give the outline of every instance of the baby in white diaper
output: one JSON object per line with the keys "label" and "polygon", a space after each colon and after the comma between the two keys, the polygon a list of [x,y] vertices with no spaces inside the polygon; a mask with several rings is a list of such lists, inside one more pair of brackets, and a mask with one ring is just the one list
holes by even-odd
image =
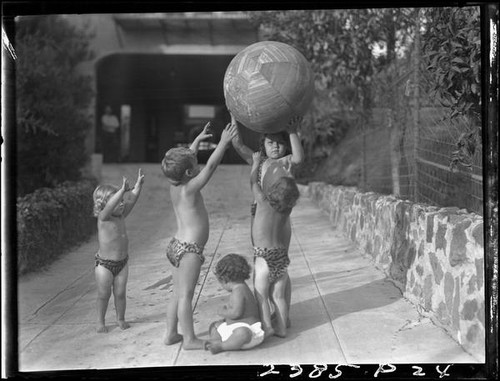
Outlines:
{"label": "baby in white diaper", "polygon": [[219,261],[216,266],[214,272],[222,287],[231,293],[230,299],[228,304],[223,306],[219,309],[218,313],[223,319],[211,324],[209,329],[210,339],[205,343],[205,348],[209,350],[214,354],[224,351],[247,349],[252,348],[262,343],[264,339],[264,332],[261,327],[258,305],[254,295],[248,286],[245,281],[250,278],[251,270],[250,266],[247,261],[243,256],[236,254],[228,254]]}

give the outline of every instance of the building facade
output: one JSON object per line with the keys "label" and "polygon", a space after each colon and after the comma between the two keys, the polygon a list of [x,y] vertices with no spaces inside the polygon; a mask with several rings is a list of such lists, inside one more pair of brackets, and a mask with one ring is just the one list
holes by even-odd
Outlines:
{"label": "building facade", "polygon": [[[120,127],[116,135],[118,151],[116,157],[104,157],[104,162],[159,162],[168,148],[189,144],[207,121],[211,121],[214,138],[206,146],[206,157],[217,141],[223,128],[230,120],[223,94],[223,80],[226,68],[234,56],[248,45],[258,41],[258,31],[244,12],[185,12],[183,13],[65,15],[74,26],[87,27],[93,34],[91,48],[95,54],[94,60],[81,64],[80,70],[85,74],[92,77],[95,93],[95,99],[89,111],[94,117],[94,126],[88,137],[87,147],[94,160],[100,161],[111,148],[104,137],[102,117],[108,105],[119,121]],[[259,136],[248,129],[240,129],[246,144],[257,149]],[[235,151],[230,149],[224,158],[224,162],[241,162]],[[202,149],[200,160],[204,159]]]}

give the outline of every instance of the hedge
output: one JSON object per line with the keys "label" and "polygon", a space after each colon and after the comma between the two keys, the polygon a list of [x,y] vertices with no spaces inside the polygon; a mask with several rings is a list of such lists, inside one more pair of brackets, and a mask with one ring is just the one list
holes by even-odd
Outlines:
{"label": "hedge", "polygon": [[79,182],[65,182],[53,188],[41,188],[17,200],[17,236],[18,274],[21,275],[50,264],[53,260],[73,246],[89,238],[96,230],[96,222],[92,213],[93,205],[92,194],[96,184],[93,180],[84,180]]}

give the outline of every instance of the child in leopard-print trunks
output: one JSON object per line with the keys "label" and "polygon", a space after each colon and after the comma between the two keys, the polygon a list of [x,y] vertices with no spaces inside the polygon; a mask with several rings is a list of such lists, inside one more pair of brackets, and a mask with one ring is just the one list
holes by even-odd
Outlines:
{"label": "child in leopard-print trunks", "polygon": [[[120,188],[113,185],[99,185],[93,192],[94,214],[97,218],[99,250],[95,256],[95,274],[97,285],[97,313],[98,317],[97,328],[98,333],[106,333],[105,317],[110,296],[113,291],[117,321],[120,328],[125,329],[129,328],[129,324],[125,320],[126,298],[126,288],[128,277],[128,240],[125,223],[125,219],[134,207],[140,194],[144,180],[144,176],[140,168],[134,188],[130,189],[127,179],[124,177]],[[130,196],[124,201],[124,194],[130,190]]]}
{"label": "child in leopard-print trunks", "polygon": [[[304,152],[298,136],[297,131],[302,121],[302,117],[297,116],[291,119],[286,131],[282,131],[275,133],[267,133],[262,135],[260,147],[260,157],[257,172],[257,182],[264,192],[268,191],[269,183],[266,179],[273,179],[276,173],[280,173],[293,178],[295,169],[298,166],[304,161]],[[232,140],[233,146],[240,156],[249,164],[253,165],[253,151],[243,143],[239,134]],[[291,238],[291,229],[290,218],[285,220],[284,232],[285,236],[284,240],[287,254]],[[255,199],[251,206],[251,237],[252,245],[254,245],[254,221],[257,205]],[[286,303],[289,309],[291,302],[291,284],[290,279],[288,276],[285,291]],[[290,326],[289,314],[287,312],[287,327]],[[231,115],[232,124],[237,125],[235,118]]]}
{"label": "child in leopard-print trunks", "polygon": [[[287,269],[290,263],[288,255],[288,247],[290,242],[289,221],[290,214],[298,199],[300,194],[294,179],[288,176],[283,176],[278,179],[264,192],[257,180],[260,152],[255,152],[253,158],[251,181],[252,190],[257,206],[254,221],[253,235],[254,257],[254,287],[259,306],[259,310],[266,338],[273,335],[285,338],[288,324],[289,306],[286,290],[289,283],[289,278]],[[276,321],[274,325],[271,319],[271,304],[276,312]]]}
{"label": "child in leopard-print trunks", "polygon": [[[182,147],[173,148],[167,151],[161,163],[161,168],[168,181],[171,200],[177,223],[177,231],[167,246],[166,255],[171,265],[173,282],[173,293],[167,308],[167,325],[163,340],[166,345],[171,345],[181,341],[183,350],[204,349],[204,342],[194,333],[192,302],[201,267],[205,259],[203,251],[209,237],[209,216],[203,200],[202,190],[212,177],[224,154],[235,134],[235,127],[228,124],[222,132],[220,141],[203,168],[199,166],[197,158],[198,147],[201,142],[212,136],[209,132],[210,121],[188,148]],[[182,331],[182,335],[178,332],[179,325]]]}

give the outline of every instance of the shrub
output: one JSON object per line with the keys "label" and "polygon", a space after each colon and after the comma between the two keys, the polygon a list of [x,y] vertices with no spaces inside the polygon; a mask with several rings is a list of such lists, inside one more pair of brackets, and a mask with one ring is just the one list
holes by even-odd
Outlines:
{"label": "shrub", "polygon": [[45,16],[21,17],[16,21],[16,64],[17,170],[17,195],[22,196],[42,187],[52,187],[64,181],[78,181],[81,177],[81,170],[88,160],[85,144],[86,135],[91,125],[88,110],[93,94],[90,77],[78,75],[76,67],[93,56],[89,46],[89,34],[84,30],[73,27],[60,15]]}
{"label": "shrub", "polygon": [[96,184],[93,180],[87,180],[80,182],[64,182],[54,188],[41,188],[17,200],[17,229],[18,273],[23,274],[48,264],[70,247],[86,239],[95,232],[96,224],[92,213],[93,207],[92,194]]}

